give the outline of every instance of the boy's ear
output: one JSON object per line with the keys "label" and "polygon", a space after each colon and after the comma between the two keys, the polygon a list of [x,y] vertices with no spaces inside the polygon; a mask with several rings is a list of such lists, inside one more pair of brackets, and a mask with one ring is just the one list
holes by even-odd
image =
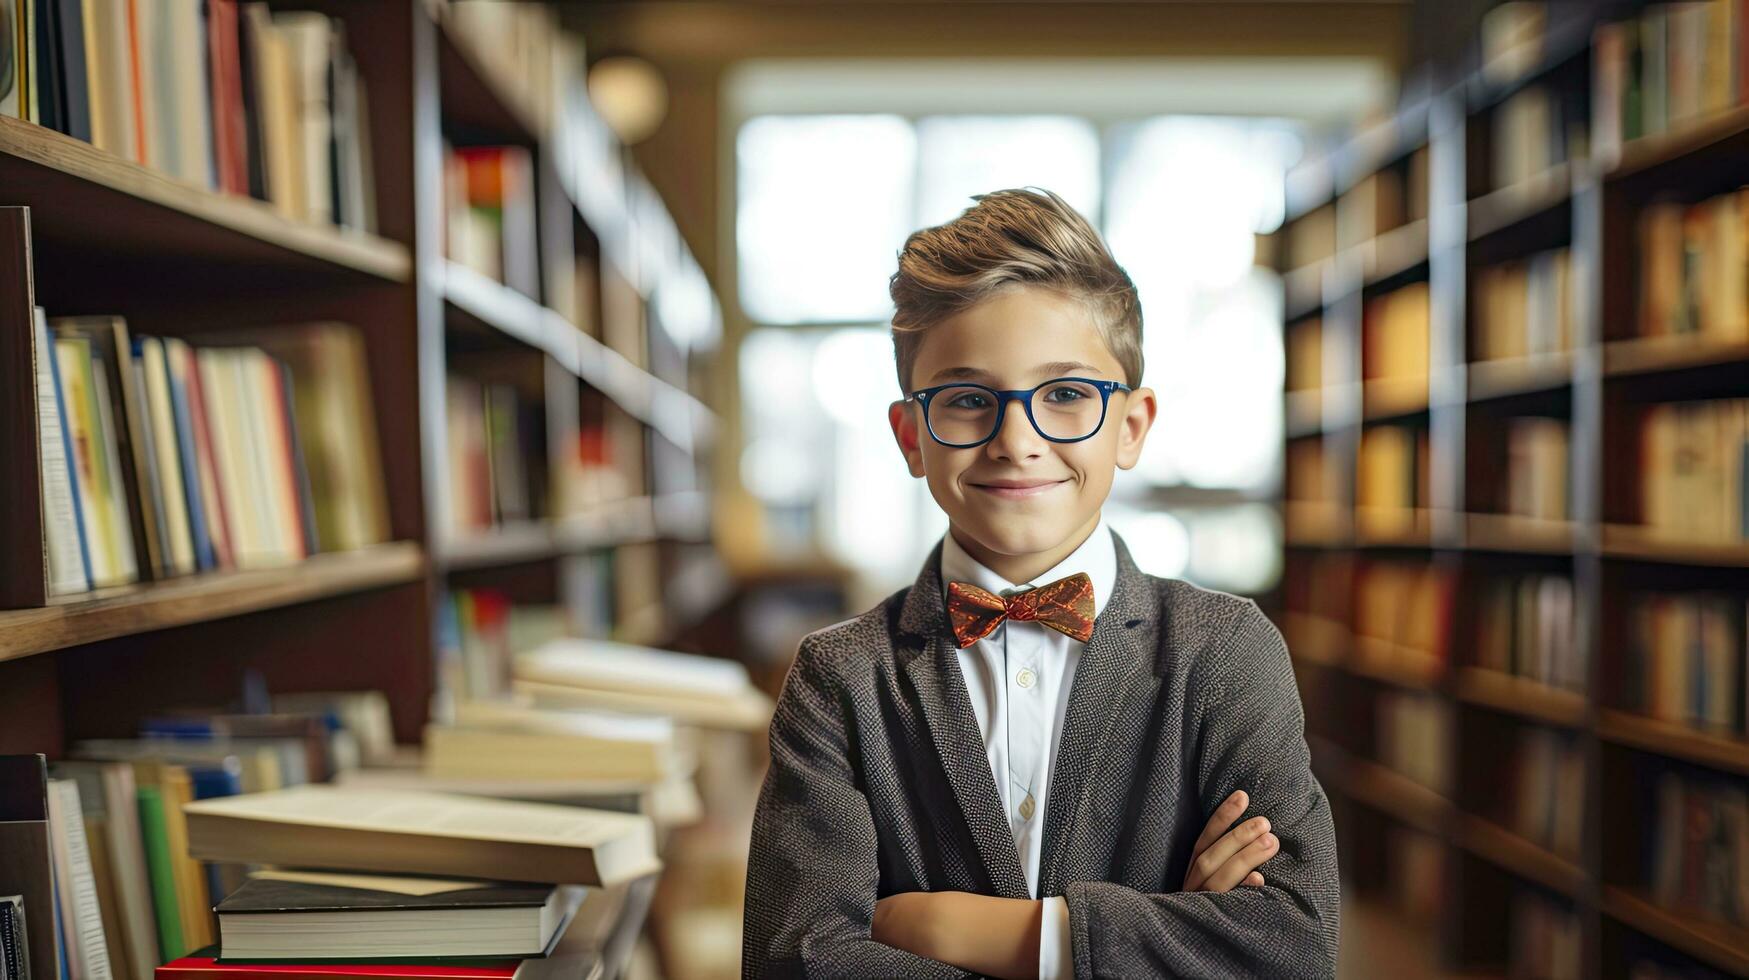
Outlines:
{"label": "boy's ear", "polygon": [[1126,398],[1126,407],[1122,419],[1116,460],[1119,468],[1126,470],[1132,469],[1138,462],[1146,436],[1152,425],[1157,411],[1157,397],[1150,388],[1143,387],[1132,390]]}
{"label": "boy's ear", "polygon": [[920,432],[916,414],[910,410],[911,400],[905,399],[892,402],[889,406],[889,422],[899,448],[906,459],[910,474],[919,478],[925,476],[920,441]]}

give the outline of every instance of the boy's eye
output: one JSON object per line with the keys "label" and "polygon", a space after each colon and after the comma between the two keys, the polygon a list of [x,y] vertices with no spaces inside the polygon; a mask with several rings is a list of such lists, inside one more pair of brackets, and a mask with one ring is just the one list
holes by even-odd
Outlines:
{"label": "boy's eye", "polygon": [[950,407],[955,408],[976,410],[985,408],[989,406],[989,397],[982,392],[963,392],[952,395],[946,404]]}
{"label": "boy's eye", "polygon": [[1087,393],[1077,386],[1062,385],[1047,389],[1043,394],[1046,401],[1061,404],[1070,403],[1088,397]]}

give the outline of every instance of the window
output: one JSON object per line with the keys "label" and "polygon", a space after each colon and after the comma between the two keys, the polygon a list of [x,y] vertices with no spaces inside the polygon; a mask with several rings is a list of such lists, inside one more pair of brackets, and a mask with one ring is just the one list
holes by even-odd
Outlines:
{"label": "window", "polygon": [[759,324],[742,347],[741,373],[747,442],[740,472],[767,510],[773,547],[797,553],[819,548],[896,586],[908,581],[946,523],[922,482],[906,473],[888,428],[886,406],[899,395],[886,323],[892,311],[885,289],[905,237],[913,230],[951,220],[987,190],[1027,185],[1049,187],[1094,221],[1138,287],[1144,312],[1145,385],[1155,389],[1161,408],[1140,466],[1119,476],[1106,512],[1145,569],[1243,593],[1268,589],[1279,574],[1280,526],[1266,500],[1279,477],[1281,444],[1280,285],[1273,273],[1253,265],[1254,236],[1280,224],[1284,173],[1301,150],[1294,125],[1271,119],[1165,116],[1108,124],[1067,115],[864,115],[762,115],[746,122],[737,137],[739,285],[744,310]]}

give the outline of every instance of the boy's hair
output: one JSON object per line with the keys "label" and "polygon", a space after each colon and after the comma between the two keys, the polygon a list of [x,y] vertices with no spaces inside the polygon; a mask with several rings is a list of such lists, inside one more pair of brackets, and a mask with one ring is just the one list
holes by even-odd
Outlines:
{"label": "boy's hair", "polygon": [[925,333],[932,326],[1018,283],[1053,289],[1084,302],[1131,386],[1140,386],[1142,371],[1142,315],[1136,288],[1090,223],[1053,191],[1029,187],[972,195],[978,203],[950,222],[911,233],[898,257],[898,268],[888,284],[895,307],[892,324],[898,380],[903,391],[910,392],[912,370]]}

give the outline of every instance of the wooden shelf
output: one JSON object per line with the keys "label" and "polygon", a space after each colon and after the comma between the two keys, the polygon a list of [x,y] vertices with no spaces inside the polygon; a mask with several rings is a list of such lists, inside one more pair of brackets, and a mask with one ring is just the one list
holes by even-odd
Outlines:
{"label": "wooden shelf", "polygon": [[1685,913],[1670,911],[1660,907],[1633,890],[1617,887],[1604,887],[1602,894],[1602,910],[1612,918],[1732,974],[1749,976],[1749,930],[1722,923],[1710,922]]}
{"label": "wooden shelf", "polygon": [[215,192],[187,183],[36,124],[0,116],[0,183],[7,204],[31,206],[33,238],[53,247],[115,258],[197,260],[227,267],[274,266],[306,272],[338,273],[388,282],[406,282],[411,276],[411,258],[403,245],[355,230],[291,220],[265,202]]}
{"label": "wooden shelf", "polygon": [[656,496],[640,496],[603,504],[588,513],[550,520],[528,520],[499,525],[488,530],[464,532],[446,544],[436,560],[447,571],[463,571],[527,563],[604,548],[659,539],[694,540],[709,538],[708,501],[702,492],[688,491]]}
{"label": "wooden shelf", "polygon": [[322,554],[283,568],[202,574],[57,598],[47,607],[0,612],[0,661],[131,634],[217,619],[416,581],[425,573],[422,549],[412,542],[394,542],[356,551]]}
{"label": "wooden shelf", "polygon": [[1387,548],[1425,548],[1431,546],[1431,512],[1423,508],[1409,509],[1356,506],[1354,510],[1355,541],[1358,547]]}
{"label": "wooden shelf", "polygon": [[1489,669],[1466,667],[1455,673],[1454,694],[1460,701],[1549,725],[1577,729],[1585,724],[1587,701],[1582,694],[1557,688],[1528,679]]}
{"label": "wooden shelf", "polygon": [[1427,833],[1443,837],[1454,807],[1444,796],[1376,762],[1350,757],[1340,764],[1342,789],[1353,799]]}
{"label": "wooden shelf", "polygon": [[1463,515],[1464,533],[1464,547],[1469,550],[1511,553],[1566,554],[1573,552],[1578,525],[1570,521],[1560,521],[1501,514],[1470,513]]}
{"label": "wooden shelf", "polygon": [[1288,544],[1301,547],[1342,547],[1350,543],[1352,531],[1348,510],[1332,502],[1288,500],[1284,504],[1284,534]]}
{"label": "wooden shelf", "polygon": [[1425,376],[1410,377],[1376,378],[1365,380],[1363,387],[1363,419],[1369,422],[1385,421],[1406,418],[1427,413],[1429,405],[1429,379]]}
{"label": "wooden shelf", "polygon": [[440,103],[447,126],[494,140],[528,146],[546,142],[547,130],[533,108],[522,102],[497,68],[502,58],[486,57],[476,48],[477,42],[446,17],[439,16],[438,21],[438,72],[440,84]]}
{"label": "wooden shelf", "polygon": [[563,368],[602,393],[632,415],[656,429],[682,449],[690,451],[714,437],[716,416],[692,395],[635,366],[631,361],[580,330],[560,314],[515,290],[453,260],[446,260],[441,268],[443,294],[448,307],[477,329],[486,329],[550,355]]}
{"label": "wooden shelf", "polygon": [[1749,106],[1741,106],[1672,131],[1631,140],[1623,145],[1620,157],[1604,175],[1605,181],[1616,181],[1657,170],[1666,165],[1706,152],[1737,153],[1742,148],[1736,145],[1749,135]]}
{"label": "wooden shelf", "polygon": [[1560,163],[1530,179],[1488,193],[1469,201],[1466,208],[1466,232],[1469,241],[1473,242],[1505,232],[1516,230],[1525,224],[1570,204],[1573,179],[1569,164]]}
{"label": "wooden shelf", "polygon": [[1741,362],[1749,366],[1749,342],[1724,342],[1692,335],[1662,335],[1611,341],[1604,345],[1604,374],[1613,377],[1680,370]]}
{"label": "wooden shelf", "polygon": [[1559,390],[1570,386],[1572,379],[1572,356],[1567,351],[1549,354],[1469,362],[1466,369],[1469,402],[1475,402]]}
{"label": "wooden shelf", "polygon": [[1643,525],[1621,524],[1605,524],[1602,529],[1602,554],[1607,557],[1686,564],[1749,567],[1749,541],[1705,542],[1688,537],[1681,533]]}
{"label": "wooden shelf", "polygon": [[1330,264],[1330,260],[1321,260],[1287,272],[1283,275],[1285,319],[1290,322],[1320,312],[1323,305],[1323,277]]}
{"label": "wooden shelf", "polygon": [[1367,286],[1374,286],[1400,276],[1428,261],[1429,250],[1428,225],[1426,219],[1419,219],[1382,233],[1363,246],[1363,283]]}
{"label": "wooden shelf", "polygon": [[1352,641],[1352,654],[1345,668],[1351,673],[1409,690],[1432,691],[1438,686],[1444,671],[1444,665],[1439,659],[1424,651],[1402,646],[1374,637],[1355,635]]}
{"label": "wooden shelf", "polygon": [[1621,711],[1605,709],[1598,714],[1597,736],[1605,741],[1718,769],[1749,775],[1749,739],[1705,732],[1675,723],[1641,716]]}
{"label": "wooden shelf", "polygon": [[1323,392],[1320,388],[1286,392],[1284,398],[1284,422],[1287,438],[1292,439],[1315,435],[1321,432]]}
{"label": "wooden shelf", "polygon": [[1586,890],[1588,875],[1579,865],[1489,821],[1461,813],[1456,821],[1455,840],[1464,849],[1514,875],[1528,879],[1575,900],[1579,900]]}

